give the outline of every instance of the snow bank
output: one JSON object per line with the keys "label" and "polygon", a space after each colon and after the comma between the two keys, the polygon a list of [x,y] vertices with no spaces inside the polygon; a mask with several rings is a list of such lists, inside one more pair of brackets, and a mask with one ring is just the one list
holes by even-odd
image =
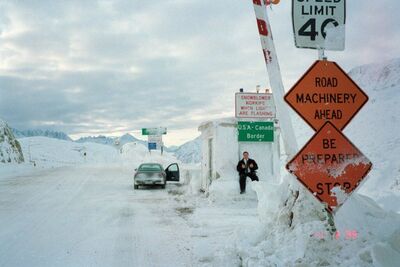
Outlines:
{"label": "snow bank", "polygon": [[200,194],[201,190],[201,168],[200,164],[183,164],[181,168],[181,175],[183,178],[185,184],[188,185],[186,193],[189,195],[196,195]]}
{"label": "snow bank", "polygon": [[[166,152],[162,155],[157,151],[148,152],[147,148],[142,143],[136,142],[127,143],[118,148],[114,146],[107,145],[90,142],[86,143],[79,143],[51,138],[45,137],[28,137],[20,139],[22,150],[26,156],[27,164],[34,165],[41,168],[49,168],[81,164],[106,164],[117,163],[128,170],[133,173],[134,169],[144,162],[156,162],[161,164],[165,167],[172,163],[178,163],[184,169],[186,167],[171,154]],[[11,168],[3,173],[13,172]]]}
{"label": "snow bank", "polygon": [[[248,240],[244,243],[241,238],[237,240],[237,249],[243,260],[243,266],[395,266],[400,260],[400,215],[392,212],[388,212],[379,207],[371,198],[357,194],[353,194],[351,201],[347,201],[336,215],[336,224],[337,230],[332,237],[328,231],[329,227],[322,208],[318,203],[314,201],[314,207],[296,207],[293,213],[303,218],[294,218],[291,226],[287,227],[287,216],[279,212],[283,209],[280,206],[282,194],[286,188],[282,185],[272,185],[264,186],[260,183],[253,186],[257,193],[262,192],[262,196],[270,196],[264,199],[259,199],[259,205],[258,210],[264,231],[262,241],[249,249]],[[249,241],[259,239],[261,236],[252,236]],[[312,220],[318,216],[322,220]],[[306,193],[302,197],[309,197]]]}
{"label": "snow bank", "polygon": [[148,153],[148,149],[143,145],[135,142],[133,143],[128,143],[123,145],[120,149],[121,158],[124,164],[127,165],[132,165],[142,161],[143,157]]}
{"label": "snow bank", "polygon": [[185,163],[199,163],[201,160],[201,141],[202,141],[200,137],[195,138],[195,139],[185,143],[178,148],[174,153],[174,156],[182,162]]}
{"label": "snow bank", "polygon": [[246,183],[246,193],[242,195],[239,194],[240,190],[239,179],[237,173],[230,176],[224,176],[217,179],[212,182],[209,188],[208,195],[211,202],[223,203],[240,201],[247,200],[257,201],[257,197],[255,192],[252,188],[252,185],[260,182],[255,181],[253,183],[250,178],[247,178]]}
{"label": "snow bank", "polygon": [[386,209],[400,212],[400,187],[395,185],[400,181],[400,168],[398,155],[400,155],[400,119],[398,115],[400,112],[400,59],[395,59],[390,61],[381,63],[362,66],[352,69],[349,74],[366,92],[369,96],[369,101],[352,122],[345,130],[345,134],[352,140],[369,159],[373,162],[374,166],[365,183],[361,188],[359,192],[371,197]]}
{"label": "snow bank", "polygon": [[107,163],[118,162],[119,158],[118,151],[112,147],[93,143],[85,143],[81,144],[47,137],[28,137],[19,139],[21,144],[22,150],[28,161],[40,167],[56,167],[68,165],[72,165],[86,163],[94,164],[97,163]]}

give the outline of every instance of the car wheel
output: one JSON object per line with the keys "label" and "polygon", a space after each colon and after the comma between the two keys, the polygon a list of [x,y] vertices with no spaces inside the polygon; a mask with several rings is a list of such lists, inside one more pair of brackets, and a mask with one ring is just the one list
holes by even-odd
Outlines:
{"label": "car wheel", "polygon": [[134,185],[134,189],[138,189],[139,187],[139,185]]}
{"label": "car wheel", "polygon": [[164,184],[160,186],[162,187],[160,188],[165,189],[166,188],[166,184]]}

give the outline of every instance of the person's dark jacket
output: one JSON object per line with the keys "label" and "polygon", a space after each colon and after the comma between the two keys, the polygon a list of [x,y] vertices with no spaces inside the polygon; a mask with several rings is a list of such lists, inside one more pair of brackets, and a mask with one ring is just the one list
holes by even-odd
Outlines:
{"label": "person's dark jacket", "polygon": [[[247,170],[247,166],[250,171],[250,173],[254,173],[258,168],[258,166],[255,160],[249,158],[247,161],[247,165],[246,167],[244,159],[240,160],[237,165],[237,170],[239,173],[240,174],[245,174]],[[251,164],[254,167],[250,167]],[[243,169],[243,165],[245,166]]]}

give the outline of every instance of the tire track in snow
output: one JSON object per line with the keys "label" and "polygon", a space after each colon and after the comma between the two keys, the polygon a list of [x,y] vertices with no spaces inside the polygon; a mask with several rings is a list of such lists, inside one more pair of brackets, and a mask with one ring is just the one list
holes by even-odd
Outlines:
{"label": "tire track in snow", "polygon": [[[0,227],[1,231],[0,266],[173,266],[192,266],[190,235],[186,223],[176,212],[176,201],[164,190],[133,190],[131,174],[117,166],[79,166],[55,169],[48,172],[21,177],[17,184],[13,182],[3,184],[0,206]],[[3,206],[12,202],[12,207]],[[176,185],[168,185],[172,189]]]}

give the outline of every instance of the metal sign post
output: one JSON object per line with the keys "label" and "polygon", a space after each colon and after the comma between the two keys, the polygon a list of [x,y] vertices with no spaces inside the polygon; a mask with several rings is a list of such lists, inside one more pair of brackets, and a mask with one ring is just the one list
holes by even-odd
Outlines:
{"label": "metal sign post", "polygon": [[[297,143],[289,112],[283,100],[283,97],[285,93],[280,70],[276,51],[273,39],[271,26],[269,22],[266,3],[262,0],[253,0],[253,4],[257,22],[258,29],[264,57],[271,86],[272,87],[274,100],[276,107],[277,114],[282,132],[282,136],[284,141],[285,151],[287,155],[291,156],[295,155],[297,148]],[[267,4],[272,3],[269,0]]]}
{"label": "metal sign post", "polygon": [[163,149],[164,149],[163,145],[162,136],[163,135],[167,134],[167,128],[163,127],[160,127],[156,128],[142,128],[142,135],[147,135],[148,137],[148,149],[151,154],[151,150],[161,150],[161,156],[163,153]]}
{"label": "metal sign post", "polygon": [[336,211],[357,187],[372,168],[372,164],[341,132],[368,100],[368,97],[335,62],[329,62],[325,55],[325,50],[344,51],[345,45],[346,0],[292,0],[292,19],[295,44],[297,48],[318,49],[318,59],[285,96],[285,101],[317,132],[286,166],[309,191],[324,204],[328,212],[328,223],[335,228],[332,213]]}

